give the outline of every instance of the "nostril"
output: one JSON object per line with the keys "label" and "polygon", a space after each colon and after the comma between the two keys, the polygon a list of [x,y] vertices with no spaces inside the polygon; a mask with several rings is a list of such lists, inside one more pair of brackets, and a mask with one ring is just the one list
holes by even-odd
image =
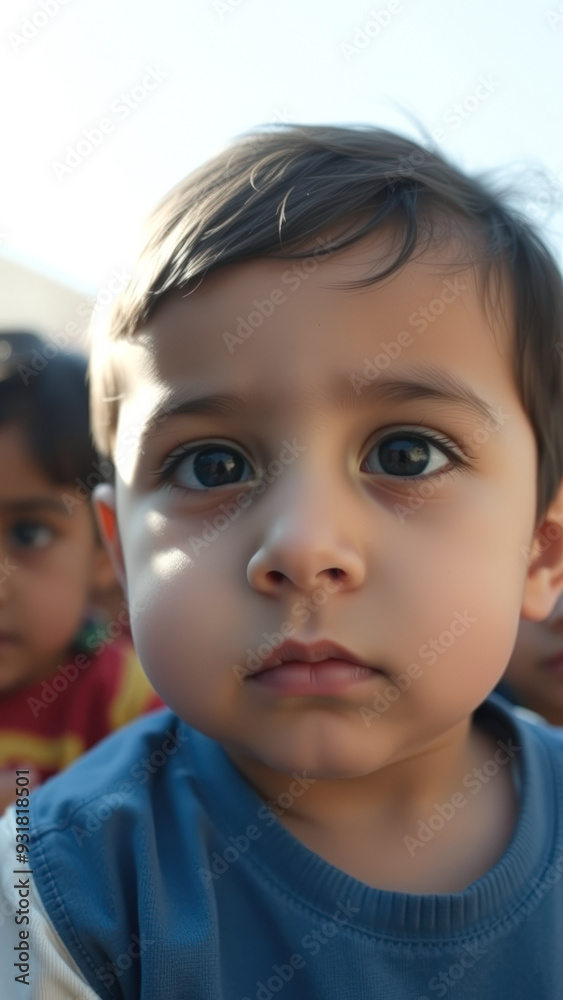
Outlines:
{"label": "nostril", "polygon": [[328,571],[333,579],[339,579],[344,576],[344,571],[339,568],[330,568]]}

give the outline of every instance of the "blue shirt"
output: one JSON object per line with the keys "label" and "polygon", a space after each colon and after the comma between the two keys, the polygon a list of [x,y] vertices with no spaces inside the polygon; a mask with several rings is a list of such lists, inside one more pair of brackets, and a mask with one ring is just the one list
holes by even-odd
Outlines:
{"label": "blue shirt", "polygon": [[[279,993],[293,1000],[428,1000],[439,996],[455,1000],[559,1000],[563,993],[563,731],[522,721],[505,701],[493,695],[477,712],[478,722],[514,753],[521,780],[519,817],[510,843],[501,860],[483,877],[459,893],[417,895],[373,889],[325,861],[289,833],[236,769],[220,745],[183,723],[169,710],[155,713],[118,732],[31,795],[31,859],[37,888],[53,925],[95,992],[101,997],[137,1000],[271,1000]],[[296,772],[288,782],[288,796],[306,794],[307,778]]]}

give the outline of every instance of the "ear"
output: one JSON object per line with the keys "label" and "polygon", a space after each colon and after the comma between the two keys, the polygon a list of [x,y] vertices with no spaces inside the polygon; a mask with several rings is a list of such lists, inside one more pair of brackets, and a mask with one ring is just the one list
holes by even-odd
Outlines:
{"label": "ear", "polygon": [[542,621],[550,615],[563,589],[563,481],[562,479],[557,495],[550,505],[540,525],[536,526],[529,554],[529,562],[521,613],[522,617],[535,621]]}
{"label": "ear", "polygon": [[92,494],[92,502],[100,533],[116,576],[126,596],[127,594],[125,568],[117,521],[115,488],[106,482],[96,486]]}
{"label": "ear", "polygon": [[91,582],[92,587],[103,592],[116,585],[116,576],[112,562],[108,552],[104,544],[101,541],[96,547],[94,555],[94,563]]}

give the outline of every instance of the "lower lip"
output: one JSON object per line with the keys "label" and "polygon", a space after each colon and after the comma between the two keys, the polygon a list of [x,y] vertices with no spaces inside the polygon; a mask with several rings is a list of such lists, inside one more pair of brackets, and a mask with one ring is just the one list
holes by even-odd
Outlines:
{"label": "lower lip", "polygon": [[338,695],[349,689],[373,680],[375,677],[383,675],[381,671],[352,664],[348,661],[333,658],[313,664],[301,661],[292,661],[263,671],[252,677],[253,682],[277,694],[291,697],[309,695]]}

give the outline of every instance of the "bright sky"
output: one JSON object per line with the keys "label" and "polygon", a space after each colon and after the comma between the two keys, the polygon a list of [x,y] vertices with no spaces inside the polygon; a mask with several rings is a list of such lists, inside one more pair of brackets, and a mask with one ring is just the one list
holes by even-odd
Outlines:
{"label": "bright sky", "polygon": [[258,124],[274,121],[375,123],[420,137],[410,122],[415,119],[436,136],[444,152],[468,170],[505,167],[525,191],[523,207],[550,237],[563,261],[563,214],[554,210],[563,193],[563,0],[310,0],[97,0],[3,0],[0,12],[1,157],[0,253],[33,263],[87,291],[104,287],[113,269],[128,263],[141,219],[173,184],[240,132]]}

